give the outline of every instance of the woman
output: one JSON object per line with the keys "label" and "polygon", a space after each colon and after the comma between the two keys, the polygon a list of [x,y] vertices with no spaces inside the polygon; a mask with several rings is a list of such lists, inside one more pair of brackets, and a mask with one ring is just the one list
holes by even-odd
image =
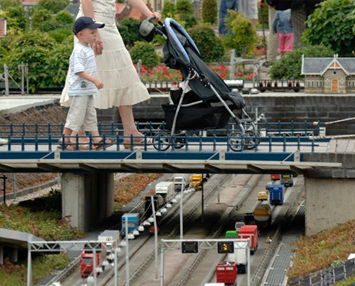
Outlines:
{"label": "woman", "polygon": [[[104,88],[99,91],[94,100],[96,109],[107,109],[117,105],[123,126],[124,144],[124,148],[131,148],[130,144],[139,143],[144,143],[144,135],[137,130],[134,120],[132,105],[146,100],[150,98],[148,91],[141,81],[133,64],[129,53],[125,47],[117,28],[115,19],[116,11],[116,0],[81,0],[79,12],[77,17],[84,16],[91,17],[97,21],[105,23],[105,27],[99,31],[99,36],[92,47],[96,55],[98,78],[102,80],[104,84]],[[154,16],[158,22],[161,18],[160,14],[150,10],[142,0],[128,0],[129,4],[138,10],[146,17]],[[61,104],[67,106],[67,83],[61,95]],[[146,138],[147,143],[152,143],[150,138]],[[70,134],[70,131],[64,130],[65,135]],[[133,137],[133,142],[129,140]]]}

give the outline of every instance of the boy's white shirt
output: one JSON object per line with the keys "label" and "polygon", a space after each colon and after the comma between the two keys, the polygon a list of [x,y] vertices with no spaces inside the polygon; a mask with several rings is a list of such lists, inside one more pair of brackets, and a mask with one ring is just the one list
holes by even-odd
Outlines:
{"label": "boy's white shirt", "polygon": [[72,53],[69,60],[70,61],[69,68],[69,75],[68,79],[69,83],[68,94],[70,96],[79,96],[92,95],[97,94],[98,90],[95,85],[91,82],[82,78],[75,73],[82,72],[86,72],[95,77],[97,77],[97,71],[94,51],[89,47],[83,45],[79,43],[76,43]]}

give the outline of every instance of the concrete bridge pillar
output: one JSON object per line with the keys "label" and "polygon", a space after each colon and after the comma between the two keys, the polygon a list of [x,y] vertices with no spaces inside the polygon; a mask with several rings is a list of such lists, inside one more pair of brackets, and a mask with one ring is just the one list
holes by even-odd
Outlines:
{"label": "concrete bridge pillar", "polygon": [[347,222],[347,221],[355,219],[355,209],[354,205],[355,199],[355,179],[341,178],[342,179],[328,178],[309,178],[305,178],[306,200],[306,212],[305,227],[306,235],[310,236],[327,229],[335,226],[338,224]]}
{"label": "concrete bridge pillar", "polygon": [[114,210],[114,178],[113,173],[82,174],[64,173],[62,177],[61,185],[62,189],[62,210],[63,216],[70,216],[70,225],[84,231],[86,231],[97,224],[104,219],[110,216]]}

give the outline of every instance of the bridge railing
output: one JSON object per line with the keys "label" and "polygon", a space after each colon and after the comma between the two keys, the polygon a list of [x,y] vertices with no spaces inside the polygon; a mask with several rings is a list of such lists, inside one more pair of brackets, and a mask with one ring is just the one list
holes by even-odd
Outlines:
{"label": "bridge railing", "polygon": [[[296,122],[292,121],[288,122],[259,122],[255,123],[256,129],[261,136],[302,136],[320,136],[324,130],[319,122]],[[61,137],[63,133],[64,123],[58,124],[49,123],[45,124],[36,124],[24,123],[22,124],[0,124],[0,137],[29,136],[44,136]],[[169,131],[166,126],[166,122],[136,122],[137,128],[148,136],[153,136],[154,134],[165,133],[169,134]],[[228,134],[237,130],[235,123],[228,123],[224,129],[217,129],[211,128],[204,130],[190,130],[184,131],[184,134],[191,135],[195,135],[204,132],[208,135],[217,136],[220,134]],[[123,128],[121,123],[99,123],[98,126],[99,133],[108,136],[114,136],[123,134]]]}

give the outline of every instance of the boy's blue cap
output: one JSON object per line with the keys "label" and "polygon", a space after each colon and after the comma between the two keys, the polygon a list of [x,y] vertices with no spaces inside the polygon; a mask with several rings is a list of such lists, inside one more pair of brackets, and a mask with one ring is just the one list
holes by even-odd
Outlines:
{"label": "boy's blue cap", "polygon": [[94,29],[98,28],[102,28],[106,25],[104,23],[96,22],[92,18],[84,16],[82,17],[80,17],[75,21],[73,29],[73,32],[75,35],[81,31],[86,28]]}

